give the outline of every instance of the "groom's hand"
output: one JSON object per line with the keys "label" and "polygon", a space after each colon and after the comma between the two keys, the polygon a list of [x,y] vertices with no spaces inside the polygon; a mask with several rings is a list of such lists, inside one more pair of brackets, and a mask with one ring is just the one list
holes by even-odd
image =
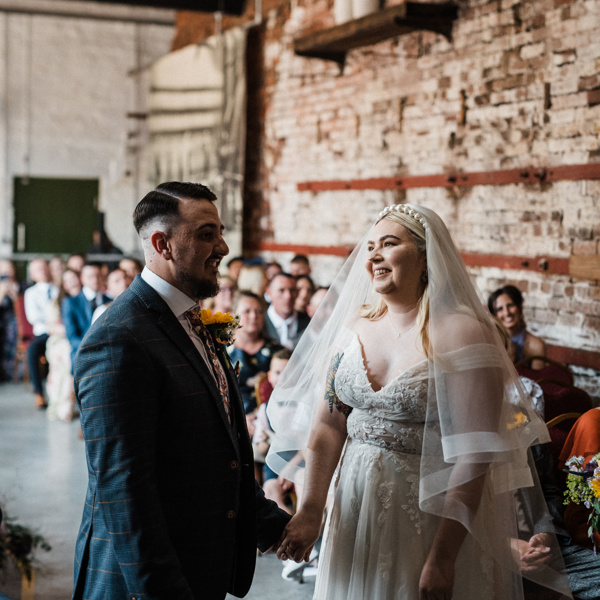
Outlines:
{"label": "groom's hand", "polygon": [[308,562],[309,555],[320,534],[322,519],[322,514],[316,514],[308,510],[300,509],[287,525],[283,532],[277,551],[277,557],[282,560],[290,559],[300,563],[303,559]]}

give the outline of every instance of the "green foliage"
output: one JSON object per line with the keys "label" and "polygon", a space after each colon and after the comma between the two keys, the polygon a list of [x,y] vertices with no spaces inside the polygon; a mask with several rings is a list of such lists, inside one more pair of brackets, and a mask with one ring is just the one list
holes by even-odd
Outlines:
{"label": "green foliage", "polygon": [[0,571],[4,569],[9,559],[13,561],[23,575],[30,581],[33,573],[34,551],[39,548],[45,551],[50,551],[51,547],[44,537],[24,526],[17,524],[13,520],[5,518],[0,528]]}

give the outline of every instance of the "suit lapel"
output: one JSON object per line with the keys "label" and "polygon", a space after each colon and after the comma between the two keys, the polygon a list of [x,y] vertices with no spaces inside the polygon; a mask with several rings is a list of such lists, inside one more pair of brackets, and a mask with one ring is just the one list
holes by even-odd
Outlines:
{"label": "suit lapel", "polygon": [[[150,309],[158,313],[157,325],[182,353],[199,375],[209,390],[223,421],[229,432],[231,439],[235,442],[232,430],[214,376],[187,333],[168,306],[155,290],[138,276],[130,286],[131,291],[139,296]],[[232,394],[230,382],[230,395]],[[226,374],[229,369],[225,368]]]}
{"label": "suit lapel", "polygon": [[264,329],[267,336],[274,340],[279,341],[279,334],[268,315],[265,312],[265,325]]}

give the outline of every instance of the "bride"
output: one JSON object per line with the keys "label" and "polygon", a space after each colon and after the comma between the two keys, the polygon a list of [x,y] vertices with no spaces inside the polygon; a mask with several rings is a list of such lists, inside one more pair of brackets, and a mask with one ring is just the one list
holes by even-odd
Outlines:
{"label": "bride", "polygon": [[[528,493],[543,512],[543,499],[527,465],[527,447],[549,439],[546,428],[525,399],[517,377],[442,220],[430,209],[404,204],[386,208],[345,265],[301,341],[268,405],[268,415],[277,434],[266,462],[276,471],[304,486],[302,505],[283,533],[277,556],[306,561],[319,534],[330,485],[337,468],[334,502],[328,516],[315,593],[315,599],[437,600],[522,599],[521,575],[512,549],[518,536],[514,491],[521,486],[533,486]],[[569,595],[566,579],[556,573],[557,562],[526,575]],[[290,458],[300,451],[304,461]],[[552,555],[561,556],[555,544]]]}

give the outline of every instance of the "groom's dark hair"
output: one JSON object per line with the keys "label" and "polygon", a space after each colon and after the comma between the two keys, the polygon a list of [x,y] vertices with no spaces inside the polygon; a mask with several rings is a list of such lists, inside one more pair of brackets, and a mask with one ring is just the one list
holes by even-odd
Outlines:
{"label": "groom's dark hair", "polygon": [[160,218],[166,227],[171,228],[179,221],[179,200],[183,199],[206,200],[212,202],[217,200],[216,195],[207,187],[199,183],[179,182],[166,182],[159,185],[145,196],[137,205],[134,210],[133,217],[134,226],[138,234],[145,225],[155,219]]}

